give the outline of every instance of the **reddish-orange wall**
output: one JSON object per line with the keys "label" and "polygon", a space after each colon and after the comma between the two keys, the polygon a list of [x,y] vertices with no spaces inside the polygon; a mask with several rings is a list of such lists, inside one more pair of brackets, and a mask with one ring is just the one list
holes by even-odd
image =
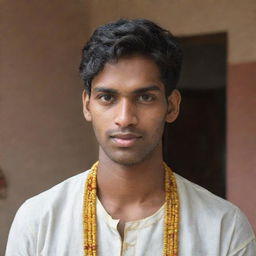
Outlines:
{"label": "reddish-orange wall", "polygon": [[228,75],[227,112],[228,116],[227,125],[227,195],[228,199],[240,207],[248,217],[256,232],[256,195],[255,191],[256,173],[256,62],[250,62],[252,63],[230,64],[228,68]]}

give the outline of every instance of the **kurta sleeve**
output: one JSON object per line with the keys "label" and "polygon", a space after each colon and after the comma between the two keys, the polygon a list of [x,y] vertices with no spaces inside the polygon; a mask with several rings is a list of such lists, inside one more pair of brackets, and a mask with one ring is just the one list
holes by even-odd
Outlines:
{"label": "kurta sleeve", "polygon": [[19,209],[16,214],[9,233],[7,245],[6,252],[5,256],[37,256],[36,250],[37,238],[37,233],[38,235],[37,229],[38,225],[36,224],[36,220],[38,221],[37,217],[39,213],[40,209],[33,209],[27,200]]}
{"label": "kurta sleeve", "polygon": [[243,213],[237,208],[236,211],[235,220],[235,224],[232,237],[229,253],[228,255],[231,256],[256,256],[256,243],[255,236],[251,227],[247,219]]}

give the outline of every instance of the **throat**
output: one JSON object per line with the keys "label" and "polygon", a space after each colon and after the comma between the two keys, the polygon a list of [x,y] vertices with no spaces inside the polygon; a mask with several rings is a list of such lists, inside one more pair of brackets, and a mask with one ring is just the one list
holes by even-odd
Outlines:
{"label": "throat", "polygon": [[154,215],[155,214],[162,208],[165,201],[164,196],[158,200],[149,200],[141,204],[118,205],[114,204],[111,201],[107,202],[103,202],[99,201],[103,209],[107,214],[111,216],[111,218],[115,220],[119,220],[117,227],[117,229],[123,242],[124,236],[124,232],[126,223],[136,221],[143,221],[144,219]]}
{"label": "throat", "polygon": [[155,161],[140,164],[131,168],[113,164],[113,162],[110,166],[108,162],[100,162],[97,173],[97,194],[98,198],[106,212],[114,219],[119,220],[117,228],[122,240],[124,236],[125,223],[133,221],[138,221],[146,218],[152,215],[161,208],[165,201],[165,170],[161,160],[157,161],[155,158]]}
{"label": "throat", "polygon": [[149,164],[140,166],[133,167],[132,169],[128,169],[124,167],[116,166],[109,166],[105,165],[101,167],[100,164],[97,175],[97,194],[102,203],[107,205],[108,204],[115,206],[117,208],[122,208],[128,205],[137,205],[148,204],[154,205],[158,202],[162,203],[164,200],[164,192],[165,188],[164,179],[164,170],[162,162],[157,165],[153,165]]}

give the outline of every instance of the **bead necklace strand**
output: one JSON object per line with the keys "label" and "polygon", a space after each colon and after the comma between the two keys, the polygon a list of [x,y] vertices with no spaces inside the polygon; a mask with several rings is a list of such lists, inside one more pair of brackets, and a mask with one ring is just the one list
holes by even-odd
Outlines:
{"label": "bead necklace strand", "polygon": [[[164,227],[163,256],[178,256],[178,238],[179,216],[179,202],[176,182],[175,177],[173,173],[169,167],[164,163],[165,175],[165,204]],[[83,224],[84,246],[84,256],[97,256],[97,244],[96,229],[97,231],[96,222],[96,206],[97,190],[96,171],[97,173],[98,161],[92,167],[88,175],[85,185],[83,203]]]}

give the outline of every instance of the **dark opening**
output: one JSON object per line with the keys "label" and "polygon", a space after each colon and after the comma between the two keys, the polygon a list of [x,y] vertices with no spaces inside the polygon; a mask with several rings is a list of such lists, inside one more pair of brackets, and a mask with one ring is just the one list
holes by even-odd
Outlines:
{"label": "dark opening", "polygon": [[182,96],[182,100],[180,114],[177,120],[172,124],[166,125],[163,141],[164,159],[175,172],[192,181],[206,188],[212,192],[224,198],[226,193],[225,182],[225,173],[226,131],[226,79],[227,39],[225,33],[213,34],[179,38],[184,52],[184,58],[183,69],[181,75],[181,80],[178,87]]}

